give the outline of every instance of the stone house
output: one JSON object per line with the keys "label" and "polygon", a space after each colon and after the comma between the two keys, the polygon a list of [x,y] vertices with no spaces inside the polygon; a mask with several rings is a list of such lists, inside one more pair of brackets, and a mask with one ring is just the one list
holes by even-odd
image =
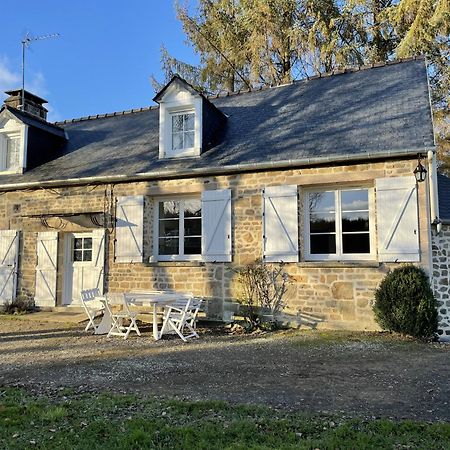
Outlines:
{"label": "stone house", "polygon": [[[440,302],[441,333],[450,335],[448,276],[449,229],[450,207],[438,194],[434,140],[425,60],[416,59],[326,74],[278,87],[206,97],[177,76],[153,99],[159,106],[50,123],[46,119],[45,101],[26,91],[22,107],[20,90],[10,92],[0,112],[0,298],[4,301],[19,296],[31,298],[42,308],[79,305],[80,289],[97,287],[111,295],[136,288],[188,290],[207,299],[207,314],[212,318],[230,319],[239,289],[232,268],[262,258],[267,262],[284,261],[293,281],[288,292],[286,315],[314,326],[360,329],[376,329],[371,308],[374,290],[389,269],[403,262],[417,263],[429,273]],[[427,170],[425,182],[417,183],[413,173],[421,159]],[[439,178],[448,188],[447,179]]]}

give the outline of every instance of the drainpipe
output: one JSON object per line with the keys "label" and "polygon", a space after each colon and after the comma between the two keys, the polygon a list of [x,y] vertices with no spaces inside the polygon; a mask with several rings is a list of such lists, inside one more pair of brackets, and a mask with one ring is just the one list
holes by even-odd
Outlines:
{"label": "drainpipe", "polygon": [[437,173],[436,152],[429,149],[428,154],[428,169],[429,179],[430,201],[430,216],[432,225],[436,225],[436,232],[439,234],[442,228],[442,223],[439,218],[438,201],[438,192]]}

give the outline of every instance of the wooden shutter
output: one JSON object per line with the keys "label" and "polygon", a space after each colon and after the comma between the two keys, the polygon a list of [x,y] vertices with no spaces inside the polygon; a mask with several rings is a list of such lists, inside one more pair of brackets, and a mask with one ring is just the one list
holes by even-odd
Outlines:
{"label": "wooden shutter", "polygon": [[298,246],[298,216],[297,185],[285,185],[279,186],[266,187],[263,191],[263,256],[265,261],[270,262],[282,261],[285,262],[297,262],[299,257]]}
{"label": "wooden shutter", "polygon": [[378,260],[384,262],[415,262],[420,261],[417,193],[416,182],[414,175],[409,177],[397,177],[381,178],[376,180],[377,227],[378,249]]}
{"label": "wooden shutter", "polygon": [[92,270],[94,277],[94,283],[92,288],[98,288],[101,294],[105,293],[104,292],[104,275],[105,253],[105,238],[106,234],[104,229],[95,229],[92,233],[92,264],[93,266]]}
{"label": "wooden shutter", "polygon": [[0,134],[0,170],[4,170],[6,169],[7,155],[7,144],[8,140],[6,135],[1,133]]}
{"label": "wooden shutter", "polygon": [[231,189],[219,190],[206,191],[202,193],[202,256],[205,261],[227,262],[231,262],[232,258],[231,231]]}
{"label": "wooden shutter", "polygon": [[17,271],[18,263],[19,232],[15,230],[0,230],[0,304],[2,304],[6,301],[10,302],[15,298],[16,294]]}
{"label": "wooden shutter", "polygon": [[116,231],[115,254],[115,261],[121,263],[143,262],[143,226],[144,200],[144,196],[127,196],[125,197],[118,197],[117,201],[116,218]]}
{"label": "wooden shutter", "polygon": [[37,236],[37,261],[36,272],[35,295],[35,304],[38,306],[46,306],[50,307],[56,305],[57,268],[58,242],[58,232],[40,232]]}

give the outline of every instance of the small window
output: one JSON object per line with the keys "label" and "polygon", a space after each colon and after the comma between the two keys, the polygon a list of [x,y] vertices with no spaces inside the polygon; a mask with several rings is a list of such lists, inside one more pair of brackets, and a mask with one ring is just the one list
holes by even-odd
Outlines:
{"label": "small window", "polygon": [[172,145],[171,147],[173,151],[188,149],[194,147],[195,135],[195,113],[182,113],[180,114],[172,114]]}
{"label": "small window", "polygon": [[182,200],[176,200],[160,201],[158,205],[158,254],[160,259],[191,259],[192,257],[201,255],[201,199],[184,199]]}
{"label": "small window", "polygon": [[307,256],[311,259],[357,259],[370,258],[372,252],[370,210],[371,198],[371,189],[347,189],[345,190],[336,190],[308,192],[306,196],[306,219],[305,227],[307,231],[306,241],[307,249]]}
{"label": "small window", "polygon": [[21,141],[19,135],[12,136],[7,134],[2,134],[0,137],[0,170],[5,170],[3,171],[18,169],[20,162],[20,145]]}
{"label": "small window", "polygon": [[73,240],[73,249],[72,247],[73,261],[76,262],[88,262],[92,261],[92,237],[75,237]]}

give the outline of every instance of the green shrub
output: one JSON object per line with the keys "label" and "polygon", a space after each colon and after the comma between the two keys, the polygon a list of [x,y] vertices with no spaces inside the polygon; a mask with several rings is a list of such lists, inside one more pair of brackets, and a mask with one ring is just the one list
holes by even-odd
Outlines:
{"label": "green shrub", "polygon": [[375,293],[374,313],[377,321],[382,328],[419,338],[430,338],[437,330],[438,321],[437,310],[437,303],[430,286],[428,278],[423,270],[413,265],[405,265],[390,272],[383,280]]}

